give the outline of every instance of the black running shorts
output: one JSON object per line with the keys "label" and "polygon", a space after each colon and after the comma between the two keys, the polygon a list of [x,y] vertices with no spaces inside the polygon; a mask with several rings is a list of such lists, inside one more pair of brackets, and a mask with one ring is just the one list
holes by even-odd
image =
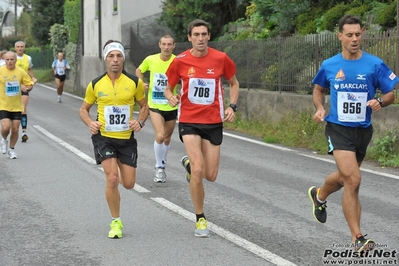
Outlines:
{"label": "black running shorts", "polygon": [[61,75],[55,74],[55,78],[58,79],[62,82],[66,80],[66,75]]}
{"label": "black running shorts", "polygon": [[137,142],[135,138],[133,132],[130,139],[120,139],[105,137],[99,133],[91,136],[94,149],[94,153],[97,164],[101,164],[103,160],[111,158],[117,158],[124,164],[137,168],[137,160],[138,156],[137,151]]}
{"label": "black running shorts", "polygon": [[178,124],[179,132],[179,136],[181,141],[183,142],[182,137],[184,135],[198,135],[203,139],[209,140],[213,145],[221,145],[223,140],[223,123],[211,124],[194,124],[184,123],[180,123]]}
{"label": "black running shorts", "polygon": [[17,120],[21,120],[21,112],[11,112],[4,110],[0,110],[0,120],[3,119]]}
{"label": "black running shorts", "polygon": [[362,162],[364,159],[366,154],[367,148],[371,140],[373,133],[373,128],[371,124],[368,128],[356,127],[347,127],[332,123],[327,123],[325,130],[325,135],[327,139],[328,143],[328,153],[333,154],[334,149],[341,150],[346,150],[355,152],[356,156],[357,162]]}
{"label": "black running shorts", "polygon": [[150,111],[160,114],[164,119],[166,121],[176,120],[177,118],[177,110],[166,111],[158,110],[160,109],[150,108]]}

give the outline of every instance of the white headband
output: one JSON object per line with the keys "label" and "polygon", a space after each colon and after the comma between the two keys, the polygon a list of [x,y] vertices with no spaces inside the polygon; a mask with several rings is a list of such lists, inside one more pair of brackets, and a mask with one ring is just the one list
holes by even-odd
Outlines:
{"label": "white headband", "polygon": [[105,47],[103,53],[104,51],[104,60],[105,60],[108,54],[112,51],[120,51],[122,53],[124,60],[125,58],[124,47],[119,43],[115,42],[111,42]]}

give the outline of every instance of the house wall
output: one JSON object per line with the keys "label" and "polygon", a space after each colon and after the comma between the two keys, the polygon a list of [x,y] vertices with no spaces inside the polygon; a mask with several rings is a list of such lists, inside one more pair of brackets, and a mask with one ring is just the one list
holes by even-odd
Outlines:
{"label": "house wall", "polygon": [[[78,78],[73,86],[73,91],[80,95],[84,95],[85,89],[88,83],[96,77],[102,74],[105,70],[105,68],[100,51],[106,41],[110,39],[120,40],[124,44],[126,57],[125,68],[128,72],[135,72],[136,67],[130,59],[131,40],[135,39],[134,46],[145,44],[147,40],[148,43],[153,43],[160,38],[156,31],[157,26],[156,19],[162,11],[161,6],[162,0],[118,0],[118,8],[117,12],[113,12],[114,0],[99,0],[101,4],[101,43],[99,43],[99,27],[99,19],[95,17],[95,8],[96,0],[85,0],[83,3],[83,12],[84,34],[83,32],[84,45],[83,49],[84,53],[81,57]],[[134,29],[139,28],[140,30],[137,35]],[[141,31],[144,38],[139,36]]]}

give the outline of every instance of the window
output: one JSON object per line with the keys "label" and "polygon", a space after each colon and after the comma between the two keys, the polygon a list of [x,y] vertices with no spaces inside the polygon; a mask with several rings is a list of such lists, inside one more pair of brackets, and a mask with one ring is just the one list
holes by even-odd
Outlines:
{"label": "window", "polygon": [[115,15],[118,11],[118,0],[113,0],[113,12]]}
{"label": "window", "polygon": [[95,19],[98,19],[99,17],[99,0],[95,0]]}

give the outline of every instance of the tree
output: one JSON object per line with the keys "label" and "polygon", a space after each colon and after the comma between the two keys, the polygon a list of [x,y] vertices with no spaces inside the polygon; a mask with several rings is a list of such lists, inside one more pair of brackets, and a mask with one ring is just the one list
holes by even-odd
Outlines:
{"label": "tree", "polygon": [[64,8],[63,8],[65,0],[50,0],[52,1],[44,0],[36,0],[32,2],[32,27],[31,32],[33,36],[41,46],[46,46],[49,42],[49,32],[52,25],[57,23],[62,25],[64,22]]}
{"label": "tree", "polygon": [[210,32],[212,37],[217,37],[221,32],[223,26],[229,22],[237,20],[237,0],[200,0],[202,1],[194,0],[164,0],[161,6],[163,10],[159,22],[164,25],[170,28],[173,32],[177,41],[187,41],[187,26],[193,19],[201,19],[210,23],[211,28]]}

